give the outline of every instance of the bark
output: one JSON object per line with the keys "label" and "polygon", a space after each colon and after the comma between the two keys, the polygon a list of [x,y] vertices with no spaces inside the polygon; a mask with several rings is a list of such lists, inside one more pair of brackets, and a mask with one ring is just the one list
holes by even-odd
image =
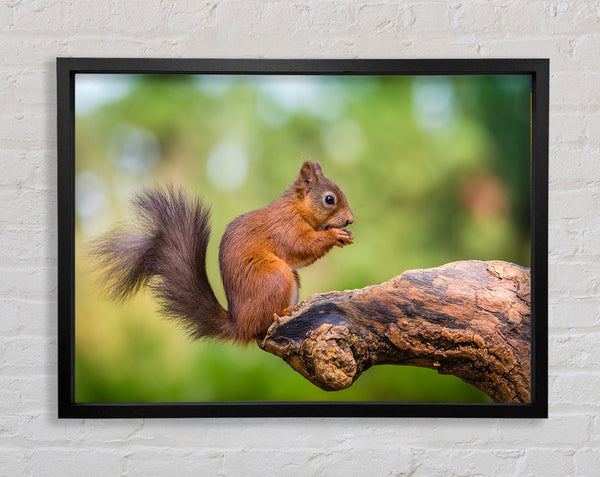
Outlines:
{"label": "bark", "polygon": [[366,369],[379,364],[412,365],[435,369],[441,374],[451,374],[485,392],[496,402],[512,403],[531,402],[530,329],[530,272],[527,268],[501,261],[461,261],[430,269],[407,271],[384,283],[359,289],[313,295],[299,304],[297,310],[273,323],[266,336],[259,344],[261,348],[280,357],[312,383],[325,390],[332,391],[348,388]]}

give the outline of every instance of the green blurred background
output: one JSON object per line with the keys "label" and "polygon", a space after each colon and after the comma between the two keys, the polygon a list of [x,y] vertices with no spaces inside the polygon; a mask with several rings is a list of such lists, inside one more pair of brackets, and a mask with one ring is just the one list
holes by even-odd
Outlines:
{"label": "green blurred background", "polygon": [[218,244],[227,224],[237,216],[275,200],[295,178],[304,159],[318,160],[326,175],[342,188],[354,213],[354,245],[333,251],[311,266],[301,270],[301,300],[314,293],[355,288],[380,283],[408,269],[433,267],[461,259],[500,259],[530,266],[529,227],[530,76],[373,76],[76,75],[76,387],[76,402],[254,401],[259,400],[490,402],[487,396],[457,378],[419,367],[379,366],[368,370],[349,390],[327,393],[312,385],[279,359],[252,346],[245,347],[191,340],[176,324],[161,317],[150,294],[143,292],[124,305],[108,301],[96,284],[85,246],[116,223],[132,220],[128,200],[146,185],[174,183],[203,196],[213,209],[213,231],[207,259],[208,275],[220,301],[226,306],[218,268]]}

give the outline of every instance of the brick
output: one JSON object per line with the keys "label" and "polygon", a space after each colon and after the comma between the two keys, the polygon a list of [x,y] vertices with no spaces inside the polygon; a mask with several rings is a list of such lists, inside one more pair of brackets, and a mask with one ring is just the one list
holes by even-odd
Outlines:
{"label": "brick", "polygon": [[[593,264],[587,262],[573,263],[558,263],[551,261],[548,268],[549,294],[565,292],[574,297],[584,298],[584,297],[598,294],[598,286],[600,279],[596,274],[596,270]],[[585,316],[575,316],[570,313],[575,319],[574,323],[583,323],[586,318]]]}
{"label": "brick", "polygon": [[309,24],[309,17],[300,10],[294,8],[287,2],[272,1],[262,4],[261,7],[254,10],[255,14],[250,17],[251,25],[252,30],[257,32],[276,33],[282,24],[288,25],[289,31],[293,32],[302,27],[307,28]]}
{"label": "brick", "polygon": [[2,476],[18,477],[31,475],[31,470],[30,461],[34,451],[30,449],[10,449],[0,448],[0,472]]}
{"label": "brick", "polygon": [[[298,422],[294,420],[281,420],[277,422],[277,426],[281,433],[272,433],[273,425],[271,421],[261,422],[251,419],[237,420],[209,421],[203,425],[204,432],[200,435],[192,434],[181,435],[181,423],[160,420],[148,421],[140,432],[140,439],[150,439],[151,444],[157,446],[166,446],[175,439],[179,437],[181,444],[187,447],[195,447],[202,446],[213,449],[227,448],[229,442],[236,440],[242,443],[252,443],[253,447],[259,449],[268,449],[279,446],[293,446],[297,448],[309,448],[314,447],[313,432],[319,432],[322,439],[327,440],[336,446],[345,441],[352,440],[355,436],[354,432],[344,433],[345,426],[343,421],[329,421],[326,427],[322,427],[322,420],[308,419],[303,421],[304,428],[310,430],[304,434],[294,434],[293,430]],[[365,435],[375,435],[378,431],[374,429],[365,429]],[[254,438],[257,434],[261,436],[260,441]]]}
{"label": "brick", "polygon": [[583,248],[583,252],[586,256],[590,257],[599,256],[600,252],[598,245],[600,242],[600,227],[595,227],[583,231],[582,236]]}
{"label": "brick", "polygon": [[4,103],[13,102],[14,98],[13,89],[16,82],[17,75],[14,70],[8,70],[0,72],[0,84],[2,87],[0,90],[0,100]]}
{"label": "brick", "polygon": [[590,35],[582,35],[573,40],[573,57],[579,62],[581,67],[585,68],[592,65],[598,61],[598,50],[600,47],[600,35],[596,34]]}
{"label": "brick", "polygon": [[[600,323],[600,310],[598,306],[598,298],[583,295],[577,298],[571,297],[563,298],[558,301],[550,303],[548,308],[549,322],[550,327],[559,327],[572,328],[596,326]],[[554,296],[559,295],[553,284]]]}
{"label": "brick", "polygon": [[50,406],[55,407],[57,403],[56,395],[48,396],[47,381],[44,377],[34,376],[24,378],[12,376],[5,376],[0,374],[0,384],[2,391],[2,398],[0,401],[0,411],[6,414],[13,413],[30,413],[39,412],[49,408]]}
{"label": "brick", "polygon": [[[270,449],[278,447],[292,447],[298,449],[314,449],[314,436],[318,434],[320,440],[327,442],[332,449],[341,450],[346,448],[359,449],[370,447],[370,442],[377,441],[379,446],[392,448],[397,445],[399,432],[406,433],[416,445],[425,446],[444,447],[450,439],[457,446],[463,445],[467,446],[486,441],[495,424],[482,425],[480,419],[462,419],[459,424],[453,420],[427,419],[390,420],[382,419],[368,419],[368,424],[363,424],[358,427],[351,425],[352,419],[341,419],[327,420],[325,426],[322,419],[302,419],[303,433],[294,432],[298,425],[298,421],[286,419],[277,421],[278,432],[272,432],[273,424],[271,420],[260,422],[250,419],[218,422],[214,424],[204,424],[202,436],[182,434],[182,424],[166,422],[162,420],[148,421],[140,431],[140,438],[155,446],[166,446],[177,438],[182,445],[192,447],[202,446],[217,449],[227,448],[232,439],[245,443],[251,442],[254,449]],[[429,432],[424,434],[420,431],[425,424]],[[253,438],[257,434],[261,436],[260,441]]]}
{"label": "brick", "polygon": [[110,30],[112,26],[112,20],[115,16],[113,9],[119,8],[108,2],[100,2],[92,0],[79,0],[74,2],[65,2],[66,13],[63,19],[63,26],[66,30],[103,31]]}
{"label": "brick", "polygon": [[88,445],[91,443],[100,443],[106,445],[113,445],[132,446],[136,444],[149,445],[148,439],[140,438],[140,432],[144,425],[144,421],[140,419],[112,420],[93,419],[83,423],[77,420],[68,420],[64,422],[64,438],[70,443],[74,445]]}
{"label": "brick", "polygon": [[[516,35],[520,36],[525,44],[532,36],[535,41],[535,33],[544,30],[547,24],[548,10],[543,2],[524,2],[520,3],[512,2],[507,2],[500,6],[492,17],[509,33],[511,37]],[[532,22],[530,18],[536,18],[538,22]],[[546,43],[554,43],[550,41]]]}
{"label": "brick", "polygon": [[66,52],[65,47],[67,43],[67,38],[55,38],[44,35],[17,35],[11,34],[9,35],[4,35],[0,44],[0,54],[3,60],[2,62],[5,67],[14,66],[18,66],[19,70],[33,66],[38,69],[42,63],[42,57],[44,62],[44,66],[48,68],[53,68],[54,62],[54,58],[60,56],[65,56]]}
{"label": "brick", "polygon": [[358,25],[362,30],[376,33],[394,31],[403,27],[403,13],[399,5],[393,4],[364,4],[359,7],[357,11],[357,21]]}
{"label": "brick", "polygon": [[597,8],[592,2],[578,2],[572,3],[559,0],[554,0],[550,2],[545,2],[549,15],[548,22],[549,31],[553,33],[572,32],[578,34],[590,32],[596,34],[599,22]]}
{"label": "brick", "polygon": [[[233,449],[224,453],[223,462],[223,475],[240,475],[244,473],[248,462],[261,462],[262,471],[266,475],[273,475],[277,473],[277,469],[285,468],[286,472],[290,475],[316,475],[316,466],[313,462],[318,461],[322,462],[322,456],[329,453],[325,450],[308,450],[286,449],[286,453],[273,454],[266,450],[254,450],[250,448],[237,450]],[[321,472],[327,471],[321,466]]]}
{"label": "brick", "polygon": [[[562,145],[562,147],[555,147],[551,149],[549,156],[549,181],[551,185],[561,186],[564,184],[572,188],[581,188],[587,184],[595,185],[600,179],[600,163],[597,159],[600,155],[600,149],[593,148],[585,145],[570,146]],[[589,125],[588,127],[588,136],[589,134]]]}
{"label": "brick", "polygon": [[586,135],[589,144],[596,146],[600,145],[600,114],[591,114],[587,116],[587,126]]}
{"label": "brick", "polygon": [[[235,35],[241,33],[246,34],[254,32],[257,40],[275,32],[280,39],[281,24],[285,24],[289,35],[299,30],[304,31],[309,30],[312,20],[311,12],[315,5],[293,4],[287,2],[273,1],[264,3],[250,2],[220,2],[215,9],[216,21],[212,21],[206,26],[211,27],[221,27],[216,31],[228,31]],[[227,30],[223,28],[227,24]]]}
{"label": "brick", "polygon": [[535,1],[533,2],[508,2],[499,9],[500,16],[499,20],[505,29],[527,38],[531,36],[553,38],[559,35],[577,35],[588,32],[597,32],[597,14],[590,2],[580,2],[572,3],[559,1],[545,2]]}
{"label": "brick", "polygon": [[574,455],[575,471],[575,475],[589,475],[591,476],[596,474],[600,468],[600,448],[593,448],[587,447],[576,451],[575,456]]}
{"label": "brick", "polygon": [[[546,422],[535,420],[526,421],[528,425],[523,427],[524,422],[519,420],[508,420],[499,424],[497,428],[490,434],[490,440],[496,443],[496,447],[508,449],[519,449],[538,446],[551,445],[556,442],[556,435],[550,432],[543,432],[542,429],[546,427]],[[589,431],[591,416],[583,415],[584,416],[574,415],[562,416],[552,415],[552,427],[561,430],[560,441],[562,446],[571,445],[578,445],[587,442],[590,436]]]}
{"label": "brick", "polygon": [[55,301],[48,301],[47,299],[33,300],[26,297],[20,299],[12,297],[4,297],[2,300],[2,333],[4,337],[13,336],[27,333],[33,335],[47,335],[55,332],[56,326],[56,317],[54,316],[57,305]]}
{"label": "brick", "polygon": [[[76,37],[69,39],[66,48],[66,56],[75,56],[88,57],[96,56],[95,52],[102,51],[110,45],[111,56],[116,57],[130,57],[151,56],[152,45],[154,45],[159,41],[154,37],[146,41],[132,37],[120,37],[112,39],[108,44],[106,38],[93,36],[91,37]],[[128,5],[128,3],[123,3],[122,5]]]}
{"label": "brick", "polygon": [[39,267],[33,267],[29,268],[0,268],[0,297],[4,297],[22,299],[30,299],[37,300],[50,298],[56,292],[56,270],[54,267],[49,269],[42,269]]}
{"label": "brick", "polygon": [[4,206],[2,217],[4,227],[11,229],[17,227],[31,228],[31,226],[43,227],[53,221],[51,218],[54,213],[56,205],[56,192],[52,190],[34,190],[23,188],[8,192],[0,191],[0,198],[3,202]]}
{"label": "brick", "polygon": [[193,477],[201,475],[222,475],[224,455],[223,451],[208,451],[201,449],[190,449],[151,448],[134,450],[127,458],[127,475],[133,477],[138,476],[143,477],[151,475],[172,475],[175,469],[178,477]]}
{"label": "brick", "polygon": [[600,418],[597,414],[593,419],[591,431],[592,438],[590,444],[596,446],[597,448],[599,443],[600,445]]}
{"label": "brick", "polygon": [[414,16],[415,20],[411,26],[417,31],[435,31],[446,30],[452,27],[450,17],[454,11],[447,2],[430,2],[428,3],[418,3],[410,6],[410,10]]}
{"label": "brick", "polygon": [[[569,369],[587,370],[589,371],[600,370],[600,349],[597,345],[600,340],[600,334],[596,333],[589,333],[577,334],[572,331],[565,334],[551,336],[549,340],[549,366],[569,367]],[[597,320],[600,321],[600,313]]]}
{"label": "brick", "polygon": [[28,105],[20,105],[18,109],[14,112],[9,114],[2,114],[0,111],[0,141],[8,148],[15,149],[29,143],[34,138],[44,138],[49,126],[50,121],[52,134],[55,130],[55,121],[51,118],[47,118],[44,114],[37,112],[35,108]]}
{"label": "brick", "polygon": [[[117,38],[113,38],[109,41],[104,37],[87,36],[70,38],[65,46],[66,56],[72,56],[91,57],[96,56],[96,52],[102,51],[106,48],[108,43],[112,52],[110,56],[117,57],[194,57],[193,52],[185,49],[181,49],[181,40],[178,36],[168,37],[164,37],[156,34],[150,36],[146,39],[139,39],[134,36],[121,36]],[[195,32],[194,40],[199,51],[202,51],[201,45],[196,44],[203,38],[210,39],[209,33],[204,31]],[[196,57],[203,56],[199,52]]]}
{"label": "brick", "polygon": [[[371,445],[366,447],[350,448],[326,452],[313,451],[313,455],[310,459],[308,466],[313,475],[335,476],[346,475],[366,476],[371,474],[374,468],[392,467],[398,475],[410,475],[415,469],[414,453],[412,449],[399,449],[395,446],[389,447],[376,447]],[[276,464],[275,470],[283,465],[287,465],[285,456],[282,456]],[[302,473],[303,466],[300,466],[298,470]]]}
{"label": "brick", "polygon": [[[578,68],[573,67],[564,71],[552,72],[550,86],[550,101],[552,106],[561,105],[575,105],[586,109],[597,106],[600,101],[599,97],[600,87],[600,71],[579,71]],[[586,116],[580,112],[581,116]]]}
{"label": "brick", "polygon": [[498,20],[498,16],[500,7],[493,3],[486,3],[467,2],[457,4],[454,11],[450,10],[450,15],[454,24],[459,32],[468,33],[473,33],[475,28],[486,31],[487,35],[494,36],[506,29]]}
{"label": "brick", "polygon": [[[159,30],[164,20],[163,10],[160,2],[145,2],[142,0],[131,0],[127,2],[116,2],[111,10],[111,21],[110,25],[112,30],[123,33],[142,32],[146,32]],[[144,35],[139,35],[141,41]],[[104,35],[97,35],[99,39]]]}
{"label": "brick", "polygon": [[13,15],[13,5],[8,2],[3,2],[0,6],[0,22],[4,27],[7,31],[13,28],[14,24]]}
{"label": "brick", "polygon": [[14,187],[17,191],[25,186],[31,189],[52,189],[56,187],[56,168],[55,159],[56,154],[37,150],[33,151],[29,150],[26,151],[14,149],[0,149],[0,185]]}
{"label": "brick", "polygon": [[53,68],[47,68],[39,70],[31,70],[27,69],[15,75],[12,91],[16,100],[23,105],[56,105],[56,85],[55,72]]}
{"label": "brick", "polygon": [[[471,447],[481,442],[485,442],[498,426],[498,422],[488,422],[486,426],[482,426],[480,419],[461,419],[459,424],[454,420],[448,420],[432,419],[427,421],[427,427],[430,431],[423,435],[419,432],[419,428],[422,424],[422,420],[416,420],[409,423],[407,430],[411,434],[415,436],[415,443],[421,447],[444,448],[449,441],[453,442],[453,445],[457,447]],[[396,428],[391,426],[387,429],[390,435],[390,443],[393,442],[394,436],[397,432]]]}
{"label": "brick", "polygon": [[310,10],[311,24],[315,27],[317,31],[334,32],[347,32],[352,29],[356,24],[356,9],[354,5],[348,2],[338,1],[331,2],[327,1],[319,1],[310,3]]}
{"label": "brick", "polygon": [[584,188],[579,190],[561,191],[552,191],[549,196],[549,213],[554,218],[570,219],[591,218],[597,215],[600,208],[600,198],[594,188]]}
{"label": "brick", "polygon": [[261,462],[261,471],[268,475],[277,475],[283,468],[289,475],[305,475],[326,476],[349,475],[369,475],[373,469],[383,465],[392,466],[396,472],[409,474],[413,469],[412,453],[409,449],[402,451],[395,448],[367,448],[340,450],[333,450],[324,448],[302,449],[293,448],[287,449],[285,453],[274,453],[268,450],[241,449],[223,452],[223,471],[225,475],[243,475],[248,462]]}
{"label": "brick", "polygon": [[34,448],[35,444],[46,443],[53,441],[58,444],[66,444],[61,435],[55,434],[62,431],[59,426],[41,425],[48,417],[41,411],[33,412],[4,413],[0,414],[0,440],[2,447],[23,448]]}
{"label": "brick", "polygon": [[532,476],[545,475],[575,475],[574,470],[575,469],[573,456],[574,450],[552,449],[540,449],[534,448],[528,450],[521,465],[518,470],[514,475]]}
{"label": "brick", "polygon": [[60,29],[66,11],[65,2],[45,0],[34,2],[17,2],[12,9],[13,13],[14,29],[34,32],[41,31],[47,32],[50,31],[56,31]]}
{"label": "brick", "polygon": [[550,376],[549,385],[549,391],[550,399],[555,403],[577,405],[585,407],[592,407],[597,408],[600,404],[600,397],[597,392],[600,387],[600,373],[578,373],[570,372],[567,374],[562,373]]}
{"label": "brick", "polygon": [[3,338],[0,342],[0,375],[14,375],[23,376],[27,374],[32,375],[46,374],[55,370],[57,359],[57,347],[56,338],[51,335],[49,336],[19,336],[7,338]]}
{"label": "brick", "polygon": [[[480,56],[479,51],[480,45],[476,40],[468,37],[448,38],[436,31],[425,31],[422,35],[428,35],[427,43],[429,47],[425,53],[419,53],[421,41],[410,33],[404,34],[394,41],[394,58],[413,58],[418,55],[421,58],[460,57],[467,58],[476,58]],[[357,43],[357,49],[363,55],[368,55],[377,58],[389,58],[389,54],[387,50],[382,50],[378,43],[374,42],[372,43]]]}
{"label": "brick", "polygon": [[32,265],[36,264],[36,259],[45,258],[56,255],[55,248],[51,246],[56,244],[56,232],[45,230],[19,230],[16,228],[3,231],[3,246],[0,250],[0,261],[4,267],[18,268],[28,264]]}
{"label": "brick", "polygon": [[35,450],[31,459],[31,465],[32,475],[42,475],[46,477],[60,477],[82,475],[93,477],[101,477],[109,475],[121,475],[122,468],[124,467],[124,458],[119,452],[111,451],[102,451],[90,449],[76,449],[65,447],[64,448],[44,449],[39,449]]}
{"label": "brick", "polygon": [[[573,297],[579,297],[583,298],[600,294],[600,276],[597,275],[597,267],[592,263],[587,262],[573,263],[559,263],[551,261],[548,267],[549,293],[561,290],[565,291]],[[576,323],[585,322],[586,316],[574,316]]]}
{"label": "brick", "polygon": [[[523,35],[518,28],[505,28],[499,38],[490,38],[484,35],[477,35],[477,39],[481,46],[479,54],[483,57],[496,58],[550,58],[551,72],[571,71],[576,64],[572,57],[572,47],[570,43],[570,38],[566,36],[549,38],[542,35],[537,36]],[[512,18],[512,24],[523,21],[525,29],[531,29],[536,22],[532,22],[529,17],[517,13]],[[554,78],[550,84],[551,92],[551,104],[554,104],[555,85]],[[557,89],[557,94],[565,94],[564,89]],[[521,2],[516,8],[525,7],[526,3]]]}
{"label": "brick", "polygon": [[574,256],[582,253],[583,245],[583,238],[584,232],[580,230],[570,228],[554,226],[549,229],[548,234],[548,251],[550,256]]}
{"label": "brick", "polygon": [[172,32],[185,32],[189,30],[189,24],[190,18],[194,18],[194,21],[198,29],[209,27],[214,27],[216,24],[216,14],[219,4],[217,1],[200,1],[192,3],[170,3],[162,4],[160,14],[162,18],[161,23],[162,29]]}
{"label": "brick", "polygon": [[562,113],[552,115],[549,127],[549,136],[554,141],[562,143],[583,141],[586,137],[587,132],[586,131],[587,126],[586,117],[581,114],[566,114]]}
{"label": "brick", "polygon": [[526,451],[522,450],[509,451],[492,449],[480,450],[461,450],[456,449],[451,451],[443,449],[420,449],[415,452],[416,469],[414,473],[407,473],[399,475],[413,475],[417,477],[458,475],[462,476],[473,475],[507,476],[518,475],[516,471],[519,463]]}

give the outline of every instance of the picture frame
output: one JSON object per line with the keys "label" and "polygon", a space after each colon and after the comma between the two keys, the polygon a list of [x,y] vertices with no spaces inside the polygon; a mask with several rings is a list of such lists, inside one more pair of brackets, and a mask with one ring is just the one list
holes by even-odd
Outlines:
{"label": "picture frame", "polygon": [[[437,417],[546,418],[548,413],[547,300],[548,214],[548,127],[549,105],[549,59],[448,59],[374,60],[266,60],[244,59],[153,59],[131,58],[57,58],[58,239],[58,418],[171,418],[194,417]],[[78,75],[200,75],[229,77],[233,75],[247,77],[263,76],[360,77],[421,77],[528,76],[530,80],[530,189],[529,220],[531,272],[531,402],[517,403],[418,402],[374,401],[263,401],[83,402],[76,400],[76,221],[76,79]]]}

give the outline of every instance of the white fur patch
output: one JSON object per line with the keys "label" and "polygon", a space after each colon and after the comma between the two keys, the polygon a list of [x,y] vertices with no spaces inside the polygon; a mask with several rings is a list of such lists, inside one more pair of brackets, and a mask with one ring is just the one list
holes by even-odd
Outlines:
{"label": "white fur patch", "polygon": [[289,306],[292,307],[293,307],[298,303],[299,293],[299,288],[294,282],[294,289],[292,294],[292,298]]}

